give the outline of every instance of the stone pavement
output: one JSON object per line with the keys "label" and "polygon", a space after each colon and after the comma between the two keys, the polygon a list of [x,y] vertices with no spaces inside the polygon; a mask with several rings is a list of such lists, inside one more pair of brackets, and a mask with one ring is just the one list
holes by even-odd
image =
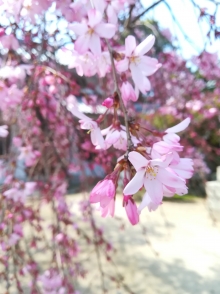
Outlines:
{"label": "stone pavement", "polygon": [[[99,217],[99,212],[96,213],[96,218],[103,227],[112,241],[113,246],[117,247],[117,252],[115,258],[117,262],[119,271],[125,277],[125,281],[135,294],[220,294],[220,223],[214,224],[208,213],[205,200],[199,199],[191,203],[164,202],[162,206],[155,212],[143,211],[141,217],[141,224],[134,227],[127,225],[125,230],[119,230],[118,222],[113,219],[103,219]],[[84,282],[81,289],[83,294],[100,294],[103,292],[95,285],[86,285]],[[107,293],[116,294],[124,294],[126,290],[114,289]],[[120,217],[125,218],[124,211],[120,209],[115,213]],[[148,229],[145,237],[141,232],[143,224]],[[108,269],[108,265],[105,263],[103,268]]]}

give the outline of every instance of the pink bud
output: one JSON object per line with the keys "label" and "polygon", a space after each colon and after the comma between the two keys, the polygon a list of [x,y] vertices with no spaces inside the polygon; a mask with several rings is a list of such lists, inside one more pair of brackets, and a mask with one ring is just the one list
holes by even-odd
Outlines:
{"label": "pink bud", "polygon": [[102,105],[108,108],[112,107],[112,106],[114,102],[114,100],[110,97],[106,98],[102,103]]}
{"label": "pink bud", "polygon": [[126,213],[129,220],[132,225],[136,225],[139,221],[139,216],[136,204],[135,203],[131,196],[124,196],[124,197],[123,201]]}
{"label": "pink bud", "polygon": [[124,102],[127,103],[127,101],[131,100],[133,101],[137,101],[138,97],[138,93],[135,93],[135,91],[132,85],[128,82],[123,82],[121,88],[120,87],[122,96]]}

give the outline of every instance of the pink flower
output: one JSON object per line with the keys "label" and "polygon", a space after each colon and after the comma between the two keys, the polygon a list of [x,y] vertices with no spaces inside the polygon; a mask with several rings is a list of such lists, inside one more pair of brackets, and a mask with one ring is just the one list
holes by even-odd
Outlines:
{"label": "pink flower", "polygon": [[132,225],[136,225],[139,221],[139,216],[138,212],[137,207],[134,201],[130,195],[129,196],[125,196],[125,194],[123,200],[123,205],[125,208],[126,213],[129,220]]}
{"label": "pink flower", "polygon": [[175,134],[187,128],[190,122],[190,118],[186,118],[185,120],[173,127],[169,128],[165,131],[165,135],[163,137],[163,141],[158,142],[153,145],[153,150],[157,151],[160,154],[166,154],[169,152],[179,152],[183,150],[183,146],[182,146],[179,144],[180,138],[179,136]]}
{"label": "pink flower", "polygon": [[6,137],[8,134],[8,126],[7,125],[3,125],[1,126],[0,127],[0,137]]}
{"label": "pink flower", "polygon": [[107,128],[102,130],[102,135],[106,135],[105,142],[106,149],[110,148],[113,145],[116,149],[123,150],[125,151],[127,148],[127,137],[125,129],[125,127],[121,125],[117,128],[111,125],[111,126]]}
{"label": "pink flower", "polygon": [[123,8],[124,4],[127,1],[123,0],[110,0],[112,1],[104,0],[93,0],[94,5],[96,9],[103,13],[106,9],[106,15],[107,13],[108,20],[110,23],[117,24],[118,20],[118,12]]}
{"label": "pink flower", "polygon": [[105,99],[102,103],[102,105],[108,108],[111,108],[112,107],[114,102],[113,98],[109,97]]}
{"label": "pink flower", "polygon": [[133,81],[139,90],[144,94],[151,89],[151,86],[147,76],[149,76],[156,72],[161,65],[158,63],[157,59],[151,58],[147,56],[144,56],[152,47],[155,41],[155,37],[152,35],[149,36],[142,42],[136,47],[136,42],[135,37],[130,35],[125,40],[125,58],[117,63],[117,69],[120,73],[130,69]]}
{"label": "pink flower", "polygon": [[[91,192],[90,195],[90,202],[93,203],[100,203],[100,205],[102,208],[106,208],[110,203],[112,199],[114,199],[116,192],[116,188],[114,183],[113,180],[106,178],[103,180],[98,182]],[[111,202],[110,208],[109,206],[111,212],[112,210],[112,206],[113,204]],[[105,210],[104,213],[105,215]]]}
{"label": "pink flower", "polygon": [[107,23],[103,23],[102,20],[102,14],[98,11],[94,9],[92,9],[88,11],[88,23],[75,23],[70,26],[73,31],[80,37],[76,40],[75,45],[75,49],[80,53],[84,53],[89,49],[91,50],[94,55],[101,55],[101,42],[100,38],[105,38],[109,39],[113,37],[115,33],[116,29],[115,25]]}
{"label": "pink flower", "polygon": [[166,160],[158,159],[148,160],[138,152],[133,151],[129,153],[129,160],[132,164],[136,170],[136,174],[129,183],[128,183],[123,192],[126,195],[132,195],[144,186],[151,200],[154,205],[158,205],[162,202],[163,196],[163,186],[165,186],[181,193],[186,190],[185,180],[179,177],[168,169],[168,167],[173,158],[172,153],[164,159]]}
{"label": "pink flower", "polygon": [[40,276],[39,275],[39,280],[42,284],[43,288],[43,293],[48,294],[56,293],[57,294],[62,294],[66,293],[66,291],[64,287],[62,286],[63,282],[62,276],[57,272],[53,269],[49,269]]}
{"label": "pink flower", "polygon": [[40,152],[36,150],[33,150],[33,147],[30,145],[24,147],[20,147],[20,150],[21,152],[18,158],[18,159],[22,160],[22,158],[25,162],[25,165],[28,167],[33,166],[36,162],[40,155]]}
{"label": "pink flower", "polygon": [[74,96],[70,95],[67,99],[67,109],[75,116],[81,120],[79,120],[81,127],[81,129],[90,130],[91,140],[94,146],[99,146],[99,148],[104,149],[105,149],[104,143],[104,139],[101,133],[101,131],[97,123],[90,118],[85,115],[79,111],[76,105],[76,101]]}
{"label": "pink flower", "polygon": [[15,202],[19,202],[19,201],[23,203],[27,200],[25,199],[32,194],[36,188],[36,183],[34,182],[26,182],[23,186],[19,183],[15,183],[13,188],[10,189],[4,192],[3,194],[7,199],[11,199]]}
{"label": "pink flower", "polygon": [[13,36],[15,35],[4,35],[6,36],[2,36],[0,39],[0,41],[3,47],[7,49],[13,49],[15,51],[19,48],[19,44],[17,39]]}
{"label": "pink flower", "polygon": [[139,95],[139,91],[136,89],[135,91],[134,89],[130,83],[128,82],[123,82],[120,88],[122,96],[122,98],[125,104],[127,104],[127,102],[131,100],[132,101],[137,101]]}
{"label": "pink flower", "polygon": [[95,58],[93,54],[90,52],[89,51],[85,53],[80,55],[78,52],[74,51],[73,52],[72,59],[71,59],[69,64],[69,68],[75,68],[78,75],[81,76],[85,75],[86,76],[92,76],[96,74],[97,70],[95,62]]}

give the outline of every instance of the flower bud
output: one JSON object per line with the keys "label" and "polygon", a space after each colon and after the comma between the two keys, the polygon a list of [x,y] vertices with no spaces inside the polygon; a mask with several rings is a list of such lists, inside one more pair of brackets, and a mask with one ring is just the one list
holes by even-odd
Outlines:
{"label": "flower bud", "polygon": [[106,98],[102,103],[102,105],[108,108],[111,108],[112,107],[114,102],[112,98],[110,97]]}

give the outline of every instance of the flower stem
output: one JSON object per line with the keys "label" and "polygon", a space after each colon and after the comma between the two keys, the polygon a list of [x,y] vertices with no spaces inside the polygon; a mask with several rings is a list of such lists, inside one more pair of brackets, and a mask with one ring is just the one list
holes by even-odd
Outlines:
{"label": "flower stem", "polygon": [[134,146],[132,141],[131,136],[129,129],[128,117],[128,113],[123,101],[119,87],[117,77],[116,69],[113,56],[113,52],[111,46],[110,46],[108,41],[106,39],[106,43],[110,54],[110,56],[112,67],[113,78],[115,86],[115,91],[117,94],[118,95],[122,111],[124,115],[124,120],[126,129],[127,139],[127,151],[125,155],[125,157],[127,157],[130,150],[131,151],[133,147]]}

